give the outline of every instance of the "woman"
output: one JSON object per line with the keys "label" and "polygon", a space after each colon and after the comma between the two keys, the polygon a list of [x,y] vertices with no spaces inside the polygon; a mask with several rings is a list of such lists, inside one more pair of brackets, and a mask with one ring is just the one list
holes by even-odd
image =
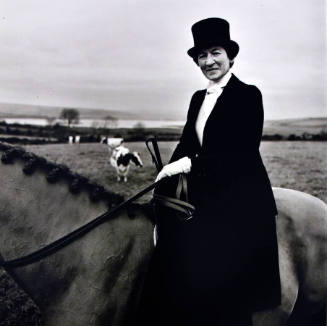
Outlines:
{"label": "woman", "polygon": [[[209,81],[209,88],[195,92],[191,100],[186,123],[179,143],[169,163],[162,170],[156,179],[167,178],[173,186],[177,175],[181,173],[187,174],[190,200],[196,209],[193,218],[181,221],[171,209],[160,208],[158,219],[158,242],[151,261],[142,296],[140,308],[140,320],[143,325],[221,325],[225,326],[252,325],[252,312],[275,307],[280,304],[280,285],[276,228],[275,220],[277,211],[269,179],[259,152],[263,123],[263,113],[262,96],[257,87],[243,83],[229,71],[239,50],[238,44],[230,38],[228,21],[218,18],[210,18],[198,22],[192,26],[194,45],[188,53]],[[156,192],[171,196],[170,190],[161,187]]]}

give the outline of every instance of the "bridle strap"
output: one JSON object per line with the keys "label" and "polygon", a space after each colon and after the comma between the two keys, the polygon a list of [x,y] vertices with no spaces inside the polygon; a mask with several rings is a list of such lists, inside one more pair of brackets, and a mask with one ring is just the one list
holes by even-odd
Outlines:
{"label": "bridle strap", "polygon": [[0,260],[0,267],[11,268],[25,266],[31,264],[44,258],[54,253],[73,242],[75,240],[81,237],[99,225],[103,223],[113,217],[120,209],[125,208],[134,201],[141,197],[146,193],[150,191],[160,184],[166,180],[162,179],[154,183],[153,183],[142,190],[122,203],[112,209],[97,217],[91,221],[73,231],[38,250],[24,256],[15,259],[4,261],[6,260]]}
{"label": "bridle strap", "polygon": [[156,199],[154,200],[158,200],[162,202],[168,202],[177,206],[177,205],[181,206],[181,208],[189,209],[190,210],[194,210],[195,208],[193,205],[185,201],[181,200],[171,197],[155,194],[152,196]]}
{"label": "bridle strap", "polygon": [[191,219],[193,217],[195,210],[194,206],[188,202],[188,190],[186,174],[183,173],[179,175],[179,179],[178,184],[176,190],[176,198],[162,195],[154,193],[153,198],[154,202],[166,207],[171,208],[180,212],[184,214],[185,218],[178,215],[179,219],[183,220],[183,221]]}
{"label": "bridle strap", "polygon": [[187,208],[182,207],[185,206],[185,202],[180,203],[176,204],[170,199],[174,199],[172,198],[163,196],[165,197],[161,198],[155,198],[156,202],[162,205],[163,206],[170,208],[177,211],[181,213],[183,213],[183,217],[179,215],[177,215],[178,218],[183,221],[186,221],[192,218],[194,210],[193,207],[189,208]]}
{"label": "bridle strap", "polygon": [[188,190],[187,179],[186,174],[183,173],[179,175],[179,181],[176,190],[176,198],[182,200],[182,197],[184,197],[185,201],[189,202],[188,201]]}

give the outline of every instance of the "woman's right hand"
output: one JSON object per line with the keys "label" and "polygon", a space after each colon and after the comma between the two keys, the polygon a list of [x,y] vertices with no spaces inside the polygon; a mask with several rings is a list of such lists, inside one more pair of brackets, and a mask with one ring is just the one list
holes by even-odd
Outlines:
{"label": "woman's right hand", "polygon": [[162,170],[159,173],[155,181],[156,182],[162,179],[163,178],[172,176],[177,174],[184,173],[189,173],[191,169],[191,159],[188,157],[183,157],[183,158],[164,166]]}

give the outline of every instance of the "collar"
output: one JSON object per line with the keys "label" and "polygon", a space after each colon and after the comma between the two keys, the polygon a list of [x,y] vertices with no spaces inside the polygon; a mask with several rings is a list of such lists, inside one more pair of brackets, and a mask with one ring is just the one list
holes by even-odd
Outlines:
{"label": "collar", "polygon": [[210,81],[209,82],[208,87],[207,85],[207,90],[212,89],[217,89],[224,88],[227,84],[232,76],[231,70],[229,70],[218,82]]}

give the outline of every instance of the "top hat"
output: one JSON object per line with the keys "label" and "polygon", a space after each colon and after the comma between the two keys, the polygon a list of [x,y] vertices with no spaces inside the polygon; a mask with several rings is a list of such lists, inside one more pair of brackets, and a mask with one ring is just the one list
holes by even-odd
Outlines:
{"label": "top hat", "polygon": [[201,50],[214,46],[219,46],[223,47],[226,51],[230,59],[234,59],[239,51],[239,45],[234,41],[230,39],[229,24],[226,20],[219,18],[208,18],[195,23],[191,28],[193,36],[194,42],[194,47],[190,48],[187,52],[195,61],[196,57]]}

